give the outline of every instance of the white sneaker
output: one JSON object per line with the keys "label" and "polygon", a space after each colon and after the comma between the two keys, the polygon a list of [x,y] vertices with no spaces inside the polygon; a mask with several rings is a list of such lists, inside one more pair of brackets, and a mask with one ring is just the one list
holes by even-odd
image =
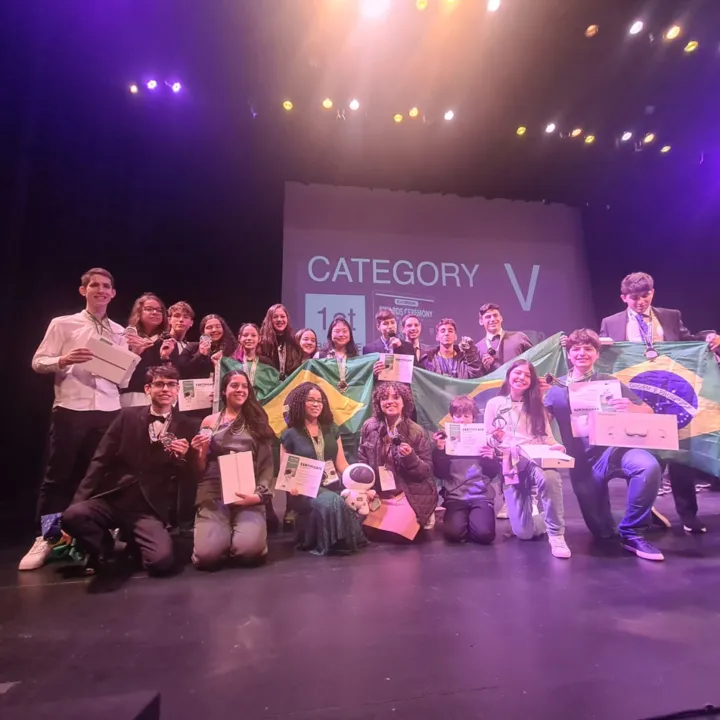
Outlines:
{"label": "white sneaker", "polygon": [[567,559],[571,557],[571,552],[565,541],[564,535],[549,535],[548,538],[551,548],[552,555],[557,558]]}
{"label": "white sneaker", "polygon": [[505,520],[509,519],[508,511],[507,508],[507,504],[504,502],[500,510],[497,512],[496,517],[497,519],[501,519]]}
{"label": "white sneaker", "polygon": [[42,567],[45,563],[52,551],[52,546],[42,537],[37,537],[32,547],[20,561],[18,570],[33,570]]}
{"label": "white sneaker", "polygon": [[538,504],[535,500],[533,500],[532,505],[532,516],[537,516],[540,514]]}
{"label": "white sneaker", "polygon": [[426,530],[432,530],[434,527],[436,522],[435,513],[433,512],[424,528]]}

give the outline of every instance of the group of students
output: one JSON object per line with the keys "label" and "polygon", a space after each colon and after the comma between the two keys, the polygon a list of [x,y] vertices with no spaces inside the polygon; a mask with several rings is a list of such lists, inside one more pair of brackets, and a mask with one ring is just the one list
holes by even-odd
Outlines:
{"label": "group of students", "polygon": [[[191,306],[181,301],[167,309],[155,294],[144,294],[135,302],[127,329],[108,319],[107,306],[115,295],[114,278],[100,267],[83,274],[79,293],[87,300],[83,312],[53,319],[33,359],[33,369],[56,376],[47,465],[39,496],[38,514],[42,531],[19,565],[26,570],[42,566],[60,537],[72,536],[93,571],[102,571],[116,544],[111,531],[118,529],[150,573],[166,573],[175,566],[168,524],[173,521],[170,491],[189,487],[194,542],[193,563],[199,568],[215,568],[230,560],[257,563],[267,554],[267,529],[277,465],[276,438],[253,389],[258,362],[273,365],[282,381],[310,357],[335,358],[342,384],[346,360],[359,354],[346,318],[335,317],[322,348],[310,329],[293,332],[286,308],[273,304],[260,327],[246,322],[235,336],[220,315],[209,315],[200,320],[200,341],[186,341],[195,318]],[[624,547],[643,559],[663,560],[662,553],[641,534],[650,522],[663,471],[655,458],[645,451],[590,446],[586,438],[573,438],[567,386],[603,378],[593,370],[602,344],[596,332],[582,328],[563,339],[573,370],[548,388],[527,360],[512,361],[499,395],[488,402],[483,416],[489,444],[478,457],[449,456],[442,431],[431,436],[417,424],[409,385],[377,381],[372,398],[372,417],[363,425],[356,461],[372,468],[374,503],[405,509],[417,523],[416,541],[434,526],[440,491],[444,508],[443,534],[448,541],[490,544],[495,536],[494,496],[501,491],[513,533],[522,540],[546,534],[554,557],[571,557],[565,538],[561,475],[555,470],[543,469],[514,450],[524,443],[544,444],[569,453],[576,459],[569,476],[584,519],[595,538],[606,540],[619,536]],[[294,518],[298,547],[319,554],[355,552],[370,540],[395,540],[397,536],[365,520],[342,498],[340,478],[349,465],[327,395],[319,385],[304,382],[289,394],[279,452],[320,460],[329,465],[316,498],[289,494],[287,507]],[[381,311],[375,319],[380,337],[362,351],[413,354],[417,365],[454,378],[474,378],[493,371],[532,347],[524,333],[504,331],[499,307],[490,303],[480,308],[480,321],[487,335],[475,345],[467,336],[458,340],[455,322],[445,318],[436,327],[437,346],[431,349],[420,344],[421,321],[412,315],[402,319],[403,340],[392,312]],[[679,312],[651,307],[654,290],[651,276],[637,272],[623,280],[621,295],[629,309],[603,321],[603,334],[617,341],[639,339],[652,351],[654,339],[697,339],[684,328]],[[180,379],[210,377],[220,357],[234,357],[241,368],[224,373],[220,385],[222,411],[204,417],[176,411]],[[127,346],[141,358],[124,389],[83,368],[93,355],[86,345],[91,337]],[[256,488],[229,504],[224,503],[219,469],[223,454],[252,451]],[[693,482],[671,469],[676,506],[687,531],[702,532]],[[607,481],[620,474],[628,481],[627,511],[616,531],[610,510]],[[454,398],[448,411],[456,423],[479,422],[478,408],[470,397]],[[624,385],[621,398],[613,401],[616,411],[653,412]],[[562,444],[556,442],[548,422],[556,420]],[[709,331],[704,337],[716,351],[719,339]]]}

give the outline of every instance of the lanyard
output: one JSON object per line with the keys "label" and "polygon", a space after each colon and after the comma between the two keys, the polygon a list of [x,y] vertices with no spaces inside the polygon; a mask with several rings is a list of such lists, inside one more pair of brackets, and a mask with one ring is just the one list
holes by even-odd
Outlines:
{"label": "lanyard", "polygon": [[571,384],[580,382],[584,382],[590,379],[594,373],[594,367],[593,369],[585,373],[577,379],[573,378],[572,371],[568,374],[565,385],[569,385]]}
{"label": "lanyard", "polygon": [[112,330],[109,321],[106,316],[104,321],[91,313],[86,309],[85,312],[90,319],[97,334],[103,337],[103,332],[105,331],[111,339],[114,339]]}
{"label": "lanyard", "polygon": [[254,381],[256,373],[258,362],[257,357],[248,364],[247,360],[243,358],[243,369],[248,376],[250,384],[254,386]]}
{"label": "lanyard", "polygon": [[456,378],[458,374],[458,359],[456,354],[451,358],[444,358],[438,351],[436,358],[439,369],[439,373],[444,376]]}
{"label": "lanyard", "polygon": [[324,456],[325,444],[324,437],[322,433],[322,429],[318,426],[318,433],[317,437],[313,437],[306,425],[305,429],[314,447],[315,452],[317,460],[324,462],[325,458]]}
{"label": "lanyard", "polygon": [[284,376],[286,372],[286,348],[285,343],[278,345],[277,351],[278,349],[279,371],[281,376]]}
{"label": "lanyard", "polygon": [[[514,411],[513,402],[509,396],[507,396],[507,400],[505,405],[500,411],[500,415],[506,415],[511,418]],[[516,436],[518,427],[524,411],[521,405],[521,409],[517,412],[517,416],[515,420],[515,425],[510,431],[513,438]]]}
{"label": "lanyard", "polygon": [[167,432],[171,419],[171,414],[169,414],[164,423],[160,432],[161,433],[157,433],[155,429],[156,421],[149,423],[149,431],[151,442],[158,442]]}
{"label": "lanyard", "polygon": [[635,316],[642,341],[650,349],[653,345],[653,322],[652,311],[649,314],[649,321],[647,326],[644,319],[641,315],[636,313]]}

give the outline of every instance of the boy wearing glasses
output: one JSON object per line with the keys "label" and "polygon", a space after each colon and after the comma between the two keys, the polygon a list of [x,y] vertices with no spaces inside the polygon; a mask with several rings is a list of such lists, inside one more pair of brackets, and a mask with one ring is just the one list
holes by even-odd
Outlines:
{"label": "boy wearing glasses", "polygon": [[110,529],[119,528],[137,546],[145,569],[152,574],[167,573],[173,566],[172,541],[166,529],[169,507],[170,490],[173,477],[189,472],[185,459],[194,430],[192,421],[173,411],[179,389],[179,373],[174,367],[158,366],[147,370],[145,390],[151,405],[123,408],[106,433],[70,506],[63,515],[62,527],[88,554],[88,568],[102,571],[102,561],[114,547]]}

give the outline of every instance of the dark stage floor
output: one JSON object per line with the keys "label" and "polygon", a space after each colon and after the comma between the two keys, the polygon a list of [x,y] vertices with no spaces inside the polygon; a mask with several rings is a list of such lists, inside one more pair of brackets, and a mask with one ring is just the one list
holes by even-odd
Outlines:
{"label": "dark stage floor", "polygon": [[[420,547],[375,546],[354,557],[324,558],[292,553],[289,538],[281,536],[272,541],[268,566],[202,574],[189,567],[178,577],[157,581],[138,575],[115,594],[87,595],[87,580],[63,581],[54,567],[20,575],[14,568],[21,552],[3,552],[0,567],[0,717],[11,708],[62,699],[161,691],[163,720],[237,718],[347,719],[503,718],[628,720],[720,702],[720,495],[706,492],[700,495],[701,511],[712,532],[696,538],[674,531],[654,536],[668,558],[663,565],[642,561],[622,551],[606,553],[592,546],[571,494],[567,497],[571,561],[553,559],[546,540],[526,543],[501,536],[492,548],[446,546],[439,537]],[[675,520],[670,497],[657,502]],[[624,485],[617,482],[612,491],[621,499]],[[123,716],[102,714],[105,720]]]}

